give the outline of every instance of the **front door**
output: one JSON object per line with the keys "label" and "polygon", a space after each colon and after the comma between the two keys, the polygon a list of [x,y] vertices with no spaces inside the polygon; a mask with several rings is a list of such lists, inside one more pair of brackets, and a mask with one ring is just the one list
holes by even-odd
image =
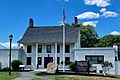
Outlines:
{"label": "front door", "polygon": [[44,57],[44,68],[47,68],[47,64],[50,62],[53,62],[53,57]]}

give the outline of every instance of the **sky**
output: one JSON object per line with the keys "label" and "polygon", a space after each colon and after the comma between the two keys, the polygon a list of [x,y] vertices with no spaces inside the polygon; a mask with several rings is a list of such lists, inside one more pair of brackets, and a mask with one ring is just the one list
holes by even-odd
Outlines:
{"label": "sky", "polygon": [[78,19],[78,21],[84,25],[89,25],[87,24],[94,26],[97,32],[99,37],[101,37],[109,34],[116,35],[120,35],[120,5],[119,7],[120,0],[0,0],[0,39],[0,43],[5,46],[9,44],[9,36],[11,33],[14,37],[13,38],[13,43],[16,44],[18,40],[22,37],[27,28],[28,28],[29,24],[28,22],[30,18],[33,18],[34,22],[34,26],[57,26],[61,25],[61,21],[63,16],[63,8],[64,8],[66,16],[66,18],[65,22],[71,23],[74,22],[74,19],[75,15]]}

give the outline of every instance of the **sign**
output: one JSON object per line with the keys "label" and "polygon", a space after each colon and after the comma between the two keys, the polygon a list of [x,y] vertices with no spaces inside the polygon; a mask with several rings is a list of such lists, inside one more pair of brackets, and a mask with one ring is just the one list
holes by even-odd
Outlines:
{"label": "sign", "polygon": [[88,61],[76,61],[76,73],[88,72],[89,74],[89,65]]}

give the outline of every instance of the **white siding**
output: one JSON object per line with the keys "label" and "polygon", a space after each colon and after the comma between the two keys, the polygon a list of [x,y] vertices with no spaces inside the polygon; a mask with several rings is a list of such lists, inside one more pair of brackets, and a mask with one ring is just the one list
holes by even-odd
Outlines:
{"label": "white siding", "polygon": [[[85,60],[85,56],[88,55],[103,55],[104,57],[104,61],[107,61],[112,62],[113,66],[112,70],[111,68],[109,72],[111,74],[115,74],[115,49],[111,48],[82,48],[80,49],[75,49],[75,60],[79,61],[84,60]],[[97,72],[100,72],[98,71],[103,69],[102,68],[100,64],[94,64],[92,65],[97,67]]]}

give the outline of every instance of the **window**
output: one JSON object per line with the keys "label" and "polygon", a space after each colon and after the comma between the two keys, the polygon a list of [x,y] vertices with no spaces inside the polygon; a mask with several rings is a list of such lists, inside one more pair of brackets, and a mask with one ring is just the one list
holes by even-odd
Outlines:
{"label": "window", "polygon": [[47,45],[47,53],[51,53],[51,45]]}
{"label": "window", "polygon": [[27,47],[27,53],[31,53],[32,51],[32,47],[33,46],[29,45]]}
{"label": "window", "polygon": [[57,63],[59,66],[60,62],[60,57],[57,57]]}
{"label": "window", "polygon": [[70,53],[70,45],[65,45],[65,53]]}
{"label": "window", "polygon": [[27,57],[26,63],[27,65],[31,65],[31,57]]}
{"label": "window", "polygon": [[65,65],[69,65],[70,61],[70,57],[65,57]]}
{"label": "window", "polygon": [[38,57],[38,65],[42,65],[42,57]]}
{"label": "window", "polygon": [[100,55],[96,56],[90,55],[91,56],[87,55],[89,56],[85,56],[85,59],[91,61],[91,63],[96,64],[102,64],[100,63],[104,62],[104,56],[98,56]]}
{"label": "window", "polygon": [[57,53],[60,53],[60,45],[57,45]]}
{"label": "window", "polygon": [[38,53],[42,53],[42,45],[38,45]]}

